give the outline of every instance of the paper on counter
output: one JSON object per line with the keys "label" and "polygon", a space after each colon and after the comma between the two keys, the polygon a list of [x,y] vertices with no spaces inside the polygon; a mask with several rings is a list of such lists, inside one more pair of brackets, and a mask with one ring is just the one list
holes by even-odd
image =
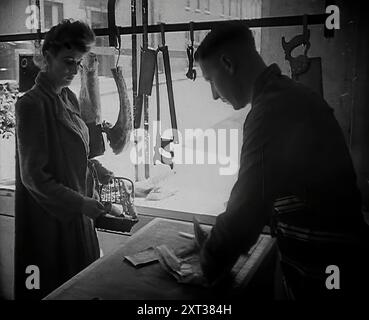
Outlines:
{"label": "paper on counter", "polygon": [[199,221],[195,218],[197,217],[193,216],[194,229],[195,239],[196,242],[200,249],[203,245],[208,236],[208,235],[201,227]]}
{"label": "paper on counter", "polygon": [[149,247],[149,248],[145,250],[129,256],[125,256],[123,257],[135,266],[135,267],[139,267],[156,261],[158,260],[158,256],[154,248],[153,247]]}

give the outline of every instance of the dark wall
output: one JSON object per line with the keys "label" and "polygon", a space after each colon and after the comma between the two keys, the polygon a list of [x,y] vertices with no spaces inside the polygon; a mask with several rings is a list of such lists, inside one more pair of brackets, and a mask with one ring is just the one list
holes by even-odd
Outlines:
{"label": "dark wall", "polygon": [[[369,32],[367,19],[365,16],[364,1],[342,1],[335,1],[340,9],[341,30],[336,30],[333,38],[325,38],[323,25],[309,27],[311,34],[310,39],[311,47],[307,55],[311,57],[317,56],[322,58],[323,85],[324,97],[335,111],[335,115],[342,129],[353,158],[365,204],[369,207],[369,119],[368,92],[369,86],[368,79],[369,69],[368,60],[369,56],[368,39]],[[289,40],[296,35],[302,33],[302,27],[292,27],[262,28],[261,53],[267,64],[277,62],[281,68],[283,73],[290,75],[289,63],[284,59],[284,54],[281,43],[282,36]],[[310,14],[320,14],[325,12],[326,0],[263,0],[262,11],[262,17]],[[302,52],[296,51],[295,55]]]}
{"label": "dark wall", "polygon": [[357,25],[356,32],[354,36],[355,42],[355,49],[353,77],[352,82],[353,86],[352,103],[352,122],[351,149],[359,177],[359,182],[362,190],[364,203],[366,207],[366,211],[369,212],[369,60],[369,21],[367,16],[368,12],[365,8],[362,0],[362,5],[357,7]]}

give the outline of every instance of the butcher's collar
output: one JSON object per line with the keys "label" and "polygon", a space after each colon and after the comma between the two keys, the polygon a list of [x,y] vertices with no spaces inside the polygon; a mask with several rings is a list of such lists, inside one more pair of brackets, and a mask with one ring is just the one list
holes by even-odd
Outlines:
{"label": "butcher's collar", "polygon": [[281,71],[279,67],[276,63],[273,63],[264,70],[257,78],[254,83],[252,95],[252,103],[256,97],[262,92],[265,86],[271,78],[271,77],[280,75]]}
{"label": "butcher's collar", "polygon": [[64,88],[63,87],[59,93],[50,79],[46,71],[40,71],[37,76],[35,80],[35,83],[43,88],[50,93],[52,93],[56,95],[61,95],[62,91],[63,93]]}

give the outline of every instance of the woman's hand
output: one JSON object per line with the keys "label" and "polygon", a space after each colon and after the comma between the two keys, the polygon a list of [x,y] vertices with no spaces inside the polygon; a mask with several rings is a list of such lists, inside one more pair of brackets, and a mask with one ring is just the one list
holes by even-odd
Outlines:
{"label": "woman's hand", "polygon": [[104,185],[105,185],[109,184],[114,177],[114,173],[103,166],[99,161],[95,159],[91,159],[90,161],[93,165],[96,171],[97,177],[100,183]]}
{"label": "woman's hand", "polygon": [[91,218],[91,219],[95,219],[101,215],[103,215],[105,212],[105,208],[103,204],[96,200],[95,199],[86,197],[84,200],[82,207],[82,214],[83,214]]}
{"label": "woman's hand", "polygon": [[105,213],[111,215],[115,217],[124,217],[123,210],[122,206],[117,204],[108,203],[104,205],[105,209]]}

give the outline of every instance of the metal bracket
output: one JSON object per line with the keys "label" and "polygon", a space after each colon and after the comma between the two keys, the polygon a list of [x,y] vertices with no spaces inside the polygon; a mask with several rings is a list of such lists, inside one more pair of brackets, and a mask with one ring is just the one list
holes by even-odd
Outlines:
{"label": "metal bracket", "polygon": [[117,48],[121,46],[119,33],[118,32],[118,27],[116,26],[115,15],[115,8],[116,0],[108,0],[108,21],[109,41],[109,46]]}
{"label": "metal bracket", "polygon": [[[303,33],[294,37],[289,41],[285,41],[285,37],[282,37],[282,44],[285,54],[285,59],[289,61],[291,66],[291,70],[292,76],[295,79],[296,76],[305,72],[309,69],[309,59],[307,56],[307,52],[310,47],[310,30],[308,29],[307,20],[308,20],[307,15],[304,15],[303,20]],[[304,47],[304,54],[296,57],[291,56],[291,52],[295,49],[301,45],[305,46]]]}
{"label": "metal bracket", "polygon": [[196,78],[196,71],[193,67],[194,61],[194,27],[193,29],[194,24],[191,20],[190,25],[190,37],[191,43],[187,48],[187,53],[189,64],[188,70],[186,74],[187,78],[188,78],[194,81]]}

